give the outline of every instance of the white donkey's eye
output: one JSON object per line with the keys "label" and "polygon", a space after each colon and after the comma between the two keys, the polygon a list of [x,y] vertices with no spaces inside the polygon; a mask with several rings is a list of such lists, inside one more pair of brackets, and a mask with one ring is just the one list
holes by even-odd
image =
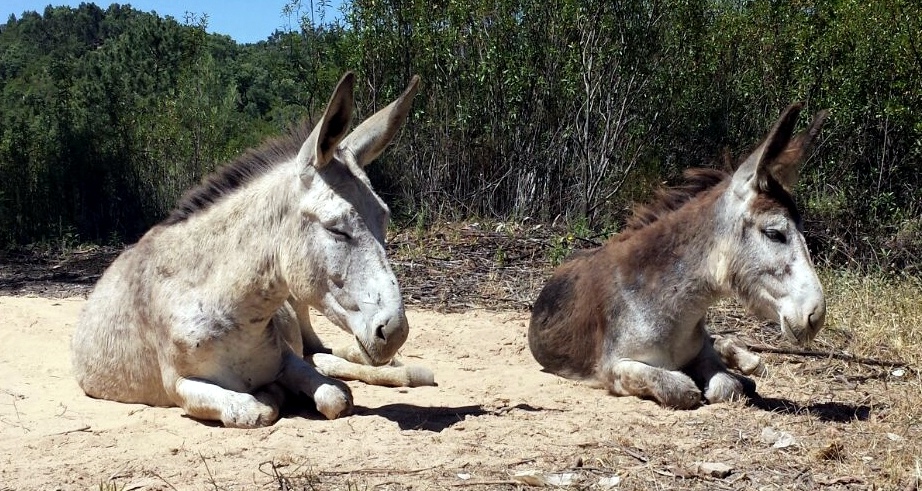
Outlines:
{"label": "white donkey's eye", "polygon": [[339,240],[348,241],[352,239],[350,234],[340,229],[329,227],[324,228],[335,238]]}
{"label": "white donkey's eye", "polygon": [[768,228],[761,231],[769,240],[782,244],[787,242],[787,238],[783,232],[778,229]]}

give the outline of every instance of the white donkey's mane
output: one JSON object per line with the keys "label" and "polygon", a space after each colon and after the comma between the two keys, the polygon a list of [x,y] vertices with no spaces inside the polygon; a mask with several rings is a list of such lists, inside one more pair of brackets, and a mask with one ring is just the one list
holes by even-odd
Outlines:
{"label": "white donkey's mane", "polygon": [[169,215],[160,225],[171,225],[184,221],[192,215],[205,210],[223,198],[269,172],[277,166],[291,161],[298,153],[303,143],[311,133],[313,125],[306,120],[292,127],[286,135],[266,140],[257,148],[248,150],[237,158],[219,168],[204,178],[200,184],[185,192]]}

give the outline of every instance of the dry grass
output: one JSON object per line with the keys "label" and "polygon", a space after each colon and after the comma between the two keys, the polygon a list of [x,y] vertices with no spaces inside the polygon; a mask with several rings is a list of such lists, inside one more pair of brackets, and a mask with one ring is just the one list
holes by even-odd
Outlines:
{"label": "dry grass", "polygon": [[894,447],[882,446],[874,439],[866,439],[856,434],[855,444],[877,454],[882,476],[888,476],[885,488],[900,485],[915,489],[920,485],[922,461],[922,277],[889,278],[876,276],[861,276],[845,272],[823,272],[822,277],[828,300],[827,328],[822,336],[825,343],[842,353],[865,359],[895,362],[894,366],[853,366],[861,363],[831,362],[831,370],[850,370],[865,380],[854,380],[873,386],[876,390],[868,393],[869,402],[877,409],[866,427],[871,433],[886,434],[888,440],[903,443]]}
{"label": "dry grass", "polygon": [[[671,489],[846,490],[918,490],[922,480],[922,332],[922,290],[919,277],[897,279],[827,271],[821,274],[828,300],[827,326],[809,350],[788,344],[779,334],[777,326],[753,320],[733,302],[723,303],[712,311],[712,329],[737,335],[762,350],[771,374],[759,381],[759,399],[705,407],[695,411],[655,412],[621,427],[615,413],[612,422],[598,422],[596,427],[573,428],[587,433],[586,442],[577,445],[536,442],[532,458],[512,466],[498,462],[472,470],[481,478],[460,482],[449,469],[438,467],[407,475],[405,471],[377,469],[378,474],[319,475],[316,489],[335,489],[352,485],[359,479],[369,489],[441,489],[450,481],[453,487],[466,490],[525,489],[524,482],[517,480],[516,472],[535,469],[547,479],[569,476],[573,482],[562,489],[603,489],[599,480],[617,475],[619,490]],[[697,462],[723,463],[733,470],[724,478],[702,473]],[[792,435],[792,444],[776,448],[763,434],[769,429]],[[507,277],[499,279],[512,290],[530,288],[536,273],[531,272],[520,281]],[[489,435],[500,435],[504,416],[482,416]],[[587,435],[610,425],[617,429],[608,439],[594,440]],[[536,414],[529,427],[538,428],[552,423]],[[501,274],[504,268],[492,268],[487,274]],[[540,431],[557,431],[546,426]]]}
{"label": "dry grass", "polygon": [[[896,278],[858,275],[849,272],[823,271],[821,275],[827,297],[827,324],[809,351],[791,345],[778,334],[777,326],[755,323],[731,303],[722,305],[714,315],[713,328],[738,334],[752,346],[761,348],[772,372],[761,393],[766,400],[755,405],[777,412],[791,429],[804,438],[800,464],[826,476],[840,476],[820,483],[838,489],[918,489],[922,475],[922,320],[922,279],[915,277]],[[745,413],[730,416],[730,420],[747,417]]]}
{"label": "dry grass", "polygon": [[[776,325],[756,321],[731,300],[712,309],[711,324],[713,331],[735,334],[762,351],[772,375],[759,381],[761,400],[710,408],[719,424],[679,412],[673,425],[635,428],[612,445],[583,449],[580,458],[590,468],[611,470],[625,478],[618,489],[919,489],[922,471],[922,278],[910,276],[900,278],[861,275],[838,271],[822,271],[821,276],[827,295],[827,326],[809,349],[793,346],[780,336]],[[424,252],[410,260],[429,275],[427,292],[440,293],[442,307],[528,308],[552,268],[553,259],[561,245],[576,247],[593,245],[566,242],[549,230],[489,226],[440,229],[436,234],[411,238]],[[737,469],[729,480],[697,476],[689,459],[702,454]],[[798,443],[783,449],[766,448],[759,434],[766,428],[777,428],[792,433]],[[571,453],[556,454],[550,449],[543,462],[549,472],[569,471],[575,458]],[[493,487],[507,480],[514,469],[496,469]],[[594,488],[591,469],[575,488]],[[401,283],[412,290],[421,277],[408,275]],[[427,305],[425,295],[419,296],[420,305]],[[437,251],[452,250],[448,255],[438,255]],[[447,274],[438,270],[450,266]]]}
{"label": "dry grass", "polygon": [[852,354],[861,357],[898,359],[913,367],[919,367],[922,360],[922,277],[889,278],[880,276],[862,276],[847,272],[825,272],[821,275],[828,299],[828,325],[825,337],[841,346]]}

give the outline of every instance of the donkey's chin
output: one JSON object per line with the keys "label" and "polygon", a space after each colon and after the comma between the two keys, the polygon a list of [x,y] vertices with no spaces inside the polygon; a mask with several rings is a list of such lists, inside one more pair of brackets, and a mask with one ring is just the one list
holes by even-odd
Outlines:
{"label": "donkey's chin", "polygon": [[386,357],[374,356],[366,347],[357,335],[355,339],[358,351],[362,359],[363,364],[371,366],[381,366],[390,363],[392,357]]}
{"label": "donkey's chin", "polygon": [[807,326],[792,326],[785,317],[780,317],[780,323],[782,332],[785,338],[794,343],[801,346],[809,345],[815,336],[816,332]]}

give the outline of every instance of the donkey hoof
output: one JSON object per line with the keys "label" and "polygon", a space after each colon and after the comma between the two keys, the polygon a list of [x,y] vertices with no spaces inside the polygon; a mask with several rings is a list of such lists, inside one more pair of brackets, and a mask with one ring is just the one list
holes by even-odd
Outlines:
{"label": "donkey hoof", "polygon": [[328,419],[335,419],[350,414],[353,408],[352,395],[333,385],[327,384],[322,385],[314,392],[313,397],[317,410],[323,414]]}
{"label": "donkey hoof", "polygon": [[698,388],[693,385],[690,387],[678,387],[673,391],[658,398],[662,405],[669,408],[682,410],[698,408],[702,403],[701,399],[702,395]]}
{"label": "donkey hoof", "polygon": [[700,391],[697,391],[678,394],[663,402],[664,406],[674,409],[685,410],[694,409],[702,405]]}
{"label": "donkey hoof", "polygon": [[766,377],[768,374],[768,369],[760,358],[756,357],[755,363],[745,364],[741,363],[740,370],[743,374],[758,377]]}
{"label": "donkey hoof", "polygon": [[406,366],[407,383],[407,387],[433,386],[437,385],[435,381],[433,372],[427,368],[419,366]]}
{"label": "donkey hoof", "polygon": [[710,403],[716,403],[740,399],[744,398],[746,392],[742,382],[732,375],[728,373],[721,372],[712,376],[705,391],[705,398]]}
{"label": "donkey hoof", "polygon": [[246,429],[264,427],[272,425],[279,418],[279,412],[277,407],[261,403],[255,399],[245,406],[233,406],[224,412],[221,418],[222,423],[225,427],[232,428],[244,428]]}

